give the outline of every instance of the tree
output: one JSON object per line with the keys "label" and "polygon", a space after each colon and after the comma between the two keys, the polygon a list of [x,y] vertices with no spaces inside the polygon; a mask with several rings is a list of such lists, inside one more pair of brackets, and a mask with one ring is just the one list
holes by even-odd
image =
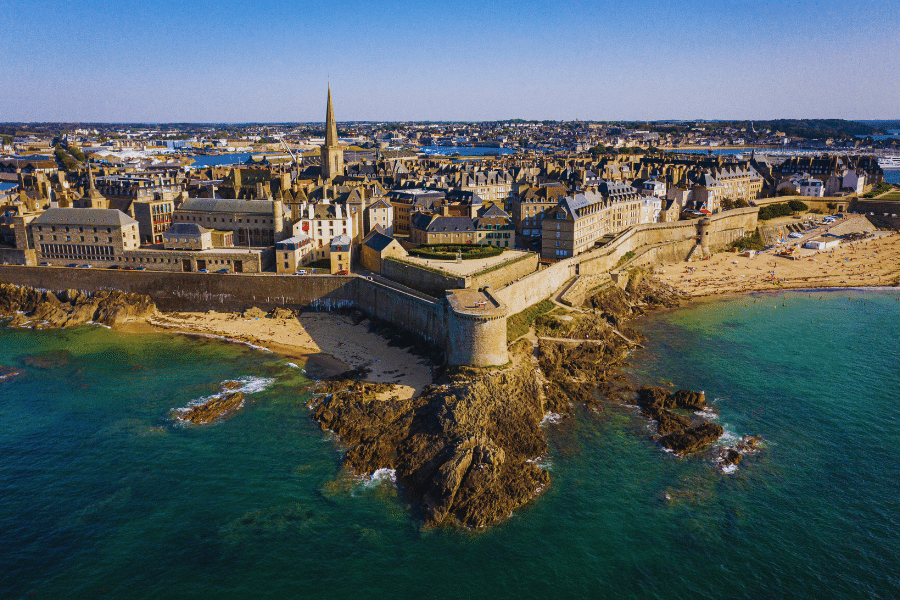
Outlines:
{"label": "tree", "polygon": [[69,144],[68,150],[71,155],[78,161],[83,162],[86,160],[86,157],[80,148]]}

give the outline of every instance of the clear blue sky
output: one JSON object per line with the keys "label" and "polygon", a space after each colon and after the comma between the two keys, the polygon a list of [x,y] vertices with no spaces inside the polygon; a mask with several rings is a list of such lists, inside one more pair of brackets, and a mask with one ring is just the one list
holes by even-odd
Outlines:
{"label": "clear blue sky", "polygon": [[166,122],[323,121],[326,87],[330,78],[338,120],[487,120],[507,118],[609,120],[764,118],[900,118],[900,0],[763,2],[742,0],[571,2],[516,0],[279,1],[131,0],[78,2],[34,0],[0,0],[0,121],[137,121]]}

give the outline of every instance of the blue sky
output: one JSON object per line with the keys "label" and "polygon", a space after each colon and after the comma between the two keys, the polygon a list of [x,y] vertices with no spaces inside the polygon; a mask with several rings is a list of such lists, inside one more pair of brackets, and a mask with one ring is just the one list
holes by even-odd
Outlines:
{"label": "blue sky", "polygon": [[85,121],[216,122],[324,120],[326,84],[331,80],[337,120],[488,120],[504,118],[610,120],[763,118],[900,118],[900,0],[864,2],[817,1],[755,2],[726,0],[617,2],[473,1],[328,1],[89,1],[0,0],[0,121]]}

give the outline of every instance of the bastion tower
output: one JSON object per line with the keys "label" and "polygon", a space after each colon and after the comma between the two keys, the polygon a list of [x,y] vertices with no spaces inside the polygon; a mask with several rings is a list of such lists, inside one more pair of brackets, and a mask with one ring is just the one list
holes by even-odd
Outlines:
{"label": "bastion tower", "polygon": [[329,83],[326,116],[326,123],[325,142],[321,149],[321,175],[324,180],[330,181],[335,177],[343,175],[344,171],[343,150],[339,145]]}

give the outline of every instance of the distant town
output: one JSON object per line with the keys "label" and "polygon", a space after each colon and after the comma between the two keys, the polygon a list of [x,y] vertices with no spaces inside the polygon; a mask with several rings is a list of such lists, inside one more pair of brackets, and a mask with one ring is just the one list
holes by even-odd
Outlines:
{"label": "distant town", "polygon": [[424,269],[435,269],[429,260],[496,257],[497,265],[529,254],[545,265],[591,252],[636,225],[686,220],[801,197],[836,213],[867,197],[892,193],[882,167],[893,167],[898,141],[873,125],[843,121],[713,122],[657,122],[640,127],[594,122],[394,123],[337,123],[329,89],[325,125],[180,125],[146,126],[23,124],[5,126],[0,159],[0,258],[4,264],[207,273],[270,273],[285,275],[383,273],[385,261],[399,261]]}

